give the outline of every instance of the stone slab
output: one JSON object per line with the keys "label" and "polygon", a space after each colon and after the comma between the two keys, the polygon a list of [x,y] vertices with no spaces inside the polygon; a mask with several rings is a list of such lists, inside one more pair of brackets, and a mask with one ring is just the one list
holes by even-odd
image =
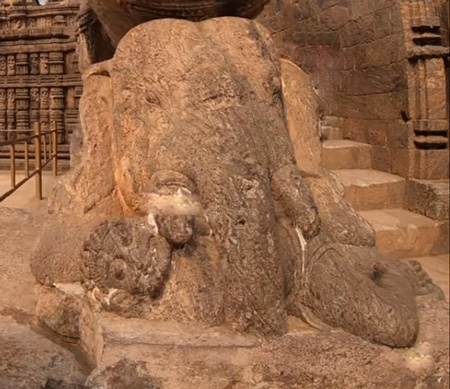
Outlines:
{"label": "stone slab", "polygon": [[40,389],[44,388],[79,389],[84,388],[83,384],[90,369],[85,370],[81,369],[76,357],[71,352],[43,336],[39,328],[17,323],[12,317],[0,316],[0,389]]}
{"label": "stone slab", "polygon": [[381,252],[386,254],[393,258],[405,258],[426,256],[432,254],[435,246],[435,242],[439,239],[442,233],[440,223],[421,215],[413,213],[403,209],[386,209],[380,210],[364,211],[360,212],[363,217],[371,223],[374,228],[376,233],[377,247]]}
{"label": "stone slab", "polygon": [[371,146],[367,144],[345,140],[328,140],[323,143],[322,154],[322,166],[327,169],[333,170],[346,169],[371,169]]}
{"label": "stone slab", "polygon": [[[284,336],[264,340],[253,337],[245,337],[228,332],[220,328],[206,331],[202,329],[164,323],[148,322],[136,319],[121,319],[105,314],[96,317],[99,338],[98,347],[98,367],[87,380],[87,388],[116,388],[106,382],[126,383],[127,387],[143,387],[173,389],[191,388],[206,389],[214,388],[223,389],[232,387],[237,389],[258,388],[346,389],[350,388],[411,389],[419,387],[425,379],[433,389],[443,387],[435,384],[444,384],[448,383],[447,360],[441,356],[448,354],[448,331],[447,302],[441,302],[434,308],[426,308],[421,313],[421,323],[423,330],[415,346],[410,349],[392,349],[371,344],[338,330],[322,332],[306,328],[290,332]],[[144,381],[147,386],[137,386]]]}
{"label": "stone slab", "polygon": [[404,206],[405,202],[405,180],[401,177],[373,170],[359,169],[344,169],[335,171],[344,186],[345,197],[354,208],[358,210],[370,210],[394,208],[400,208]]}

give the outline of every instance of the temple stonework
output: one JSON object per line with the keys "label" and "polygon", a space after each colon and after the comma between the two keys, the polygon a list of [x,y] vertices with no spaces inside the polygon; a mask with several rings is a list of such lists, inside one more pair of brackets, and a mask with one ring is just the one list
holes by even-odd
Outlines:
{"label": "temple stonework", "polygon": [[448,92],[448,1],[436,0],[427,1],[423,0],[399,1],[382,0],[378,1],[340,1],[320,3],[282,1],[269,3],[259,21],[271,30],[282,54],[306,70],[315,83],[321,101],[322,127],[324,137],[330,139],[345,139],[370,144],[374,153],[373,160],[375,169],[411,179],[430,180],[440,180],[449,178],[448,161]]}
{"label": "temple stonework", "polygon": [[58,144],[63,145],[69,144],[72,132],[79,126],[78,104],[82,93],[82,84],[78,64],[75,35],[79,5],[77,0],[49,0],[46,5],[41,5],[35,0],[6,0],[0,2],[0,141],[29,135],[34,122],[40,122],[42,130],[49,129],[49,122],[56,122],[58,127]]}

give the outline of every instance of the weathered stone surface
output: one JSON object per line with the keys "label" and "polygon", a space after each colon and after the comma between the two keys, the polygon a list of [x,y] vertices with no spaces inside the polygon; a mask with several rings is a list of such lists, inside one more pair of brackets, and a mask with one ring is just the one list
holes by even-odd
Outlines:
{"label": "weathered stone surface", "polygon": [[344,187],[336,175],[332,172],[322,169],[320,177],[311,177],[306,179],[311,190],[315,202],[317,206],[322,223],[322,228],[332,240],[338,243],[359,246],[375,246],[375,234],[373,229],[370,224],[355,211],[344,197]]}
{"label": "weathered stone surface", "polygon": [[[113,61],[94,65],[86,76],[109,78],[112,94],[105,104],[113,123],[111,144],[99,152],[113,157],[114,189],[103,201],[95,202],[83,220],[92,223],[82,230],[74,216],[85,199],[74,196],[62,197],[61,203],[75,201],[63,222],[81,229],[69,245],[62,239],[57,243],[66,251],[40,246],[41,258],[49,258],[42,269],[34,268],[42,284],[47,277],[54,283],[60,282],[58,272],[74,283],[80,276],[88,292],[85,297],[101,311],[111,311],[121,316],[215,327],[222,325],[237,332],[280,335],[287,331],[288,315],[298,316],[317,328],[338,327],[373,342],[399,347],[411,346],[417,337],[418,327],[415,299],[419,276],[407,266],[390,262],[375,251],[364,251],[360,246],[353,251],[331,242],[321,224],[311,191],[295,164],[294,152],[289,136],[283,104],[280,66],[275,49],[265,30],[255,22],[237,18],[220,18],[198,23],[170,19],[150,22],[134,28],[120,41]],[[99,341],[95,331],[88,337],[85,332],[97,318],[86,315],[80,333],[86,349],[96,349]],[[88,181],[79,180],[80,192],[97,189]],[[154,241],[158,242],[151,256],[145,255]],[[350,232],[338,239],[357,240]],[[370,237],[364,234],[363,244],[369,244]]]}
{"label": "weathered stone surface", "polygon": [[[418,257],[433,254],[443,254],[445,251],[436,252],[434,248],[438,241],[445,239],[445,231],[441,231],[441,223],[433,219],[401,209],[386,209],[382,210],[362,211],[361,215],[371,223],[375,230],[377,239],[377,249],[393,258],[403,258]],[[441,251],[446,249],[441,246]]]}
{"label": "weathered stone surface", "polygon": [[222,328],[208,329],[181,326],[174,323],[158,323],[135,319],[125,319],[103,314],[97,320],[97,329],[100,336],[98,346],[98,367],[88,379],[87,386],[91,388],[115,388],[113,382],[144,382],[151,387],[169,389],[178,389],[194,387],[203,389],[234,387],[241,389],[257,387],[292,388],[301,383],[301,387],[307,389],[371,387],[385,389],[413,389],[427,384],[432,388],[444,388],[448,378],[448,303],[440,302],[433,308],[422,308],[420,314],[422,331],[416,345],[410,349],[402,350],[375,346],[340,331],[293,330],[279,338],[267,340],[233,334]]}
{"label": "weathered stone surface", "polygon": [[[257,19],[270,30],[281,55],[298,65],[308,73],[317,89],[320,103],[319,109],[324,120],[324,136],[335,136],[372,145],[374,153],[372,168],[413,178],[431,180],[448,179],[448,113],[445,108],[448,97],[448,86],[445,80],[445,62],[444,57],[448,56],[448,38],[441,38],[448,29],[448,18],[445,14],[449,4],[444,1],[429,1],[419,9],[416,4],[390,0],[350,2],[344,0],[316,2],[284,0],[269,3]],[[326,125],[325,117],[336,117],[343,120],[339,126]]]}
{"label": "weathered stone surface", "polygon": [[38,238],[38,231],[41,225],[40,220],[24,210],[0,207],[0,284],[2,288],[0,295],[0,312],[6,309],[18,310],[31,315],[34,311],[36,302],[36,298],[33,292],[36,282],[30,270],[28,258],[34,247]]}
{"label": "weathered stone surface", "polygon": [[80,389],[84,388],[85,375],[86,371],[82,371],[73,354],[62,347],[57,345],[24,325],[18,324],[11,318],[0,315],[0,343],[1,347],[0,360],[0,387],[7,389],[38,389],[47,388]]}
{"label": "weathered stone surface", "polygon": [[55,283],[65,283],[80,282],[82,278],[80,264],[80,258],[84,241],[88,239],[90,233],[100,222],[99,220],[88,216],[84,218],[80,218],[73,216],[69,218],[66,216],[49,216],[42,227],[36,247],[31,257],[31,269],[33,274],[38,282],[43,285],[52,285]]}
{"label": "weathered stone surface", "polygon": [[284,105],[289,133],[294,149],[294,153],[298,167],[301,173],[314,174],[318,174],[321,158],[321,146],[319,130],[319,111],[317,94],[309,77],[305,72],[292,62],[281,59],[281,68]]}
{"label": "weathered stone surface", "polygon": [[85,386],[89,389],[112,389],[116,388],[157,389],[162,387],[160,380],[154,379],[147,374],[144,362],[137,362],[127,359],[121,359],[116,365],[107,367],[103,370],[98,369],[93,373],[90,376]]}
{"label": "weathered stone surface", "polygon": [[241,1],[227,0],[219,2],[212,0],[204,1],[196,0],[188,3],[181,1],[155,2],[151,0],[127,1],[117,0],[82,0],[81,5],[81,34],[82,47],[89,58],[86,62],[95,63],[107,59],[108,55],[113,53],[114,49],[129,30],[142,23],[157,19],[169,18],[199,21],[216,17],[231,16],[250,18],[256,17],[263,9],[269,0],[249,0]]}
{"label": "weathered stone surface", "polygon": [[348,202],[357,210],[371,210],[397,208],[402,208],[406,203],[405,188],[406,184],[404,179],[400,177],[382,172],[373,170],[347,169],[349,170],[336,170],[335,173],[343,184],[345,196]]}
{"label": "weathered stone surface", "polygon": [[450,189],[448,180],[431,181],[419,180],[414,180],[412,179],[408,181],[408,206],[411,211],[421,214],[434,219],[441,219],[439,220],[449,219],[449,195]]}
{"label": "weathered stone surface", "polygon": [[333,170],[344,169],[370,169],[372,164],[372,145],[362,143],[345,140],[328,140],[323,143],[322,156],[322,166],[327,169]]}
{"label": "weathered stone surface", "polygon": [[38,286],[38,303],[36,309],[36,316],[40,324],[50,329],[62,337],[67,341],[75,341],[80,337],[79,330],[79,319],[81,312],[81,300],[84,295],[84,291],[80,284],[59,284],[52,287],[42,286]]}
{"label": "weathered stone surface", "polygon": [[89,75],[84,80],[84,91],[81,101],[81,109],[83,113],[81,117],[82,134],[81,143],[76,150],[75,167],[58,181],[49,199],[49,217],[41,232],[39,242],[31,260],[31,266],[35,277],[41,284],[51,284],[55,282],[68,283],[81,281],[80,262],[80,252],[84,242],[96,226],[108,215],[122,215],[122,210],[118,206],[113,193],[115,189],[113,157],[111,151],[112,135],[113,131],[111,111],[112,109],[110,79],[102,75]]}

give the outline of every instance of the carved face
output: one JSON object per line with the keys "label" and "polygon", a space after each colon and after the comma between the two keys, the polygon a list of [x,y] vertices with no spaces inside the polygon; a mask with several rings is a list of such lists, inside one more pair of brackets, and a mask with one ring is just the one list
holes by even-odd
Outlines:
{"label": "carved face", "polygon": [[6,58],[4,56],[0,56],[0,71],[5,71],[6,69]]}

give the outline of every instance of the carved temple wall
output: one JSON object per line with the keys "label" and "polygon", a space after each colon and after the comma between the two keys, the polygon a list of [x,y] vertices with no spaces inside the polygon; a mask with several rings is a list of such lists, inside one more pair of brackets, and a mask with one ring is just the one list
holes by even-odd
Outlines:
{"label": "carved temple wall", "polygon": [[363,0],[353,1],[345,0],[329,1],[307,0],[302,1],[284,0],[271,3],[260,17],[260,21],[270,30],[283,56],[295,62],[308,72],[315,84],[321,101],[322,125],[327,135],[368,143],[373,146],[373,165],[375,169],[397,174],[405,177],[432,180],[449,178],[448,159],[448,134],[449,130],[448,109],[448,0]]}
{"label": "carved temple wall", "polygon": [[76,0],[51,0],[45,5],[41,5],[35,0],[0,0],[0,141],[29,134],[33,123],[40,122],[43,130],[49,128],[49,123],[55,121],[58,126],[58,141],[61,145],[69,144],[72,132],[79,127],[78,106],[82,91],[82,84],[78,64],[75,35],[79,5]]}

